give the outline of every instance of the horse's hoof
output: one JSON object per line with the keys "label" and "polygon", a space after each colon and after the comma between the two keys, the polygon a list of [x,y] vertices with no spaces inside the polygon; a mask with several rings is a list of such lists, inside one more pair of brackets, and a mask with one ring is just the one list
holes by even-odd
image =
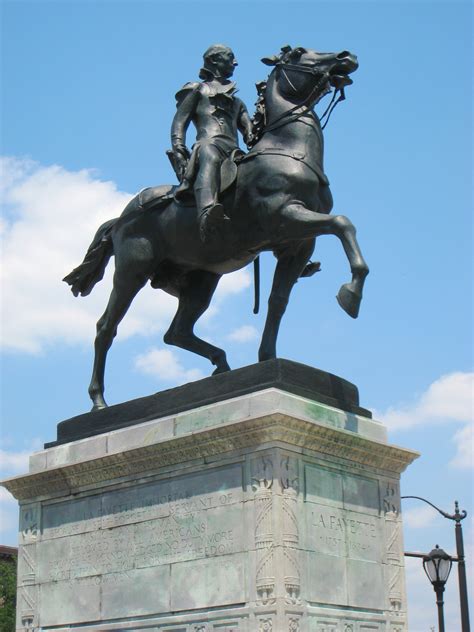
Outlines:
{"label": "horse's hoof", "polygon": [[91,407],[91,412],[93,412],[104,409],[108,407],[108,406],[105,402],[102,404],[94,404],[92,408]]}
{"label": "horse's hoof", "polygon": [[222,373],[227,372],[231,370],[230,366],[226,363],[225,365],[217,367],[213,372],[212,375],[216,375]]}
{"label": "horse's hoof", "polygon": [[358,317],[361,300],[361,296],[355,292],[351,289],[349,284],[345,284],[341,286],[336,298],[341,308],[350,316],[354,319]]}

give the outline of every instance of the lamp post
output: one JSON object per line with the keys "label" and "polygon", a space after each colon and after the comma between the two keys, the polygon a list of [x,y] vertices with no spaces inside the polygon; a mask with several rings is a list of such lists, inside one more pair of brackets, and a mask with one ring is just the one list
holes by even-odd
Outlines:
{"label": "lamp post", "polygon": [[458,568],[458,575],[460,602],[461,624],[462,632],[470,632],[470,627],[468,601],[467,584],[465,563],[463,537],[461,521],[468,515],[465,510],[460,511],[458,501],[455,501],[455,510],[454,514],[449,514],[440,509],[424,498],[416,496],[402,496],[401,499],[415,499],[420,500],[431,506],[444,517],[455,522],[455,529],[456,549],[457,557],[453,559],[457,562]]}
{"label": "lamp post", "polygon": [[423,557],[423,567],[427,576],[432,584],[435,591],[438,611],[438,618],[439,632],[445,632],[444,619],[444,612],[443,607],[444,603],[443,596],[445,585],[450,573],[452,565],[452,558],[442,549],[436,545],[435,549]]}

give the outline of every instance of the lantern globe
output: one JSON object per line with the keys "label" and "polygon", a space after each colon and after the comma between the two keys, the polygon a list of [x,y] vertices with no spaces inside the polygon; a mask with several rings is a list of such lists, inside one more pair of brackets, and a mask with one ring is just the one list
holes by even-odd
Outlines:
{"label": "lantern globe", "polygon": [[436,547],[428,554],[423,557],[423,566],[426,574],[433,585],[440,585],[444,586],[449,576],[452,565],[452,558],[442,548],[441,550],[437,544]]}

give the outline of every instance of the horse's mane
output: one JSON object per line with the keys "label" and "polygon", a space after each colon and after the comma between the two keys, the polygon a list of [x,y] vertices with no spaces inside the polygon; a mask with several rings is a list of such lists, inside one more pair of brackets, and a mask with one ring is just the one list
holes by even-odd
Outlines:
{"label": "horse's mane", "polygon": [[257,95],[257,100],[255,104],[256,108],[254,115],[252,118],[252,134],[253,136],[251,146],[255,145],[261,139],[266,122],[266,111],[265,96],[267,85],[267,80],[256,83]]}
{"label": "horse's mane", "polygon": [[[267,80],[258,82],[256,86],[258,96],[255,104],[256,110],[252,120],[252,130],[253,138],[250,144],[253,147],[260,139],[266,124],[266,111],[265,96],[268,79]],[[281,48],[279,55],[274,55],[270,57],[266,57],[261,60],[265,65],[274,67],[281,62],[286,62],[290,61],[291,57],[296,55],[298,58],[306,50],[301,47],[293,50],[291,46],[286,45]]]}

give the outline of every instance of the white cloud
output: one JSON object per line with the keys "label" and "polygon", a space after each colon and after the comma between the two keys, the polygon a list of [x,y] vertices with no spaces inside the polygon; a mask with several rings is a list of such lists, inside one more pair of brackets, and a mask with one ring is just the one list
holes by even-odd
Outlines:
{"label": "white cloud", "polygon": [[228,339],[236,342],[243,343],[253,341],[259,338],[259,334],[258,330],[254,327],[250,325],[244,325],[231,332],[227,337]]}
{"label": "white cloud", "polygon": [[14,546],[17,545],[16,537],[18,525],[18,505],[16,499],[4,488],[0,486],[0,534],[2,539],[2,543]]}
{"label": "white cloud", "polygon": [[57,165],[45,167],[31,161],[3,157],[1,166],[4,179],[3,199],[5,208],[3,239],[3,292],[2,347],[33,353],[41,351],[45,345],[59,339],[68,342],[89,341],[93,338],[95,322],[103,309],[107,288],[103,286],[91,300],[74,299],[60,279],[80,262],[95,231],[102,222],[119,214],[130,196],[118,191],[113,183],[99,181],[90,170],[70,172]]}
{"label": "white cloud", "polygon": [[162,380],[179,384],[200,379],[204,377],[203,373],[197,369],[185,369],[180,362],[173,351],[166,349],[162,349],[152,348],[147,352],[136,357],[135,360],[135,368],[142,373],[158,378]]}
{"label": "white cloud", "polygon": [[377,417],[381,419],[391,430],[403,430],[426,425],[450,423],[463,424],[461,428],[454,434],[453,439],[456,449],[456,454],[450,464],[454,466],[464,468],[473,466],[472,450],[473,446],[474,372],[456,372],[442,376],[428,387],[414,403],[397,408],[390,408],[384,413],[377,413]]}
{"label": "white cloud", "polygon": [[33,450],[25,450],[17,452],[13,452],[0,449],[0,472],[7,474],[14,474],[27,471],[28,469],[29,457]]}
{"label": "white cloud", "polygon": [[455,456],[450,462],[451,466],[459,468],[474,468],[474,426],[472,423],[466,425],[455,433],[453,440],[457,449]]}
{"label": "white cloud", "polygon": [[474,373],[462,372],[458,372],[444,375],[430,385],[426,391],[411,405],[399,408],[389,408],[382,416],[384,422],[391,430],[397,430],[434,422],[443,423],[447,421],[472,422],[474,400]]}
{"label": "white cloud", "polygon": [[404,511],[403,514],[403,521],[405,527],[416,529],[423,529],[431,525],[438,516],[436,510],[429,506],[423,505],[425,506],[418,507]]}
{"label": "white cloud", "polygon": [[[92,170],[70,171],[56,165],[46,167],[27,159],[3,158],[0,162],[2,172],[4,217],[1,226],[3,247],[2,264],[2,297],[3,309],[1,343],[4,348],[29,353],[37,353],[57,341],[73,344],[82,343],[91,344],[95,334],[95,323],[104,310],[110,293],[114,261],[108,266],[104,280],[95,287],[91,295],[85,298],[74,298],[62,278],[81,262],[95,232],[101,223],[120,214],[130,198],[130,194],[118,190],[114,182],[101,181]],[[137,296],[119,329],[119,339],[137,334],[152,335],[167,328],[176,309],[176,299],[161,291],[155,291],[148,285]],[[248,270],[240,270],[223,278],[216,293],[213,311],[214,315],[224,299],[249,287],[251,280]]]}
{"label": "white cloud", "polygon": [[0,487],[0,503],[3,504],[15,504],[17,501],[9,491],[2,487]]}
{"label": "white cloud", "polygon": [[218,301],[230,295],[239,293],[250,286],[252,282],[252,278],[247,268],[244,268],[223,276],[219,283],[216,293],[216,298]]}

